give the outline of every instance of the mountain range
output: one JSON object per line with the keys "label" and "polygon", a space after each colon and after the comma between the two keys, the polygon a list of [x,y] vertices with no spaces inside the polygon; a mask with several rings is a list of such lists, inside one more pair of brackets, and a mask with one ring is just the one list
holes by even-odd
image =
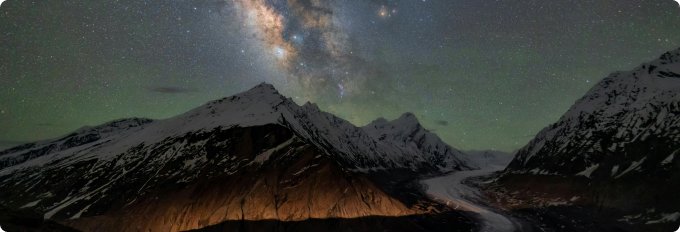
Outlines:
{"label": "mountain range", "polygon": [[[245,92],[209,103],[173,118],[158,120],[134,118],[115,121],[94,127],[86,127],[62,138],[19,146],[0,153],[0,183],[7,188],[0,193],[0,204],[11,209],[28,209],[42,214],[44,218],[81,230],[91,231],[146,230],[172,231],[198,229],[230,221],[266,221],[295,222],[317,219],[349,219],[371,217],[408,217],[421,215],[447,213],[433,202],[418,195],[417,186],[398,186],[423,176],[475,168],[464,153],[449,146],[435,135],[423,128],[413,114],[408,113],[393,121],[380,119],[362,128],[323,111],[311,103],[300,106],[280,94],[270,84],[261,84]],[[403,195],[395,192],[414,192]]]}

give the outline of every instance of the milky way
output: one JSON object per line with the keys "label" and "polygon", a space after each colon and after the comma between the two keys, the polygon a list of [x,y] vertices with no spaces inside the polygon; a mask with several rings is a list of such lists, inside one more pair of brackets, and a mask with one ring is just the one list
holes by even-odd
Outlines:
{"label": "milky way", "polygon": [[462,149],[497,149],[510,151],[523,145],[542,128],[553,122],[593,85],[613,71],[630,69],[680,45],[680,7],[672,0],[593,0],[557,1],[532,0],[512,1],[475,0],[169,0],[143,1],[137,0],[39,1],[7,0],[0,8],[0,147],[59,136],[86,125],[93,125],[124,117],[166,118],[179,114],[208,101],[238,93],[264,81],[274,84],[280,92],[300,103],[312,100],[323,109],[361,126],[379,117],[393,119],[405,112],[413,112],[426,126],[452,145]]}
{"label": "milky way", "polygon": [[313,100],[318,97],[323,97],[324,93],[333,92],[336,96],[343,97],[347,94],[352,94],[355,86],[362,86],[362,77],[360,72],[366,67],[359,66],[358,58],[353,56],[348,44],[348,35],[343,31],[339,21],[335,16],[331,2],[315,0],[296,0],[280,1],[252,0],[237,0],[236,4],[244,24],[253,33],[255,38],[252,42],[272,58],[270,60],[276,62],[279,68],[287,73],[285,77],[304,90],[307,97]]}

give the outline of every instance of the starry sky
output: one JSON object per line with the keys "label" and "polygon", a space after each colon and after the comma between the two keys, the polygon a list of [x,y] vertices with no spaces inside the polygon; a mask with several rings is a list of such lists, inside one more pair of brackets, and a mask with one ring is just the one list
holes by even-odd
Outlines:
{"label": "starry sky", "polygon": [[511,151],[521,147],[542,128],[555,121],[581,96],[598,81],[613,71],[630,69],[680,45],[680,7],[672,0],[575,0],[569,1],[521,0],[133,0],[7,0],[0,7],[0,148],[60,136],[86,125],[94,125],[125,117],[168,118],[210,101],[244,91],[261,82],[269,82],[298,103],[315,102],[323,109],[362,126],[379,117],[394,119],[404,112],[414,112],[423,124],[453,146],[462,149],[493,149]]}

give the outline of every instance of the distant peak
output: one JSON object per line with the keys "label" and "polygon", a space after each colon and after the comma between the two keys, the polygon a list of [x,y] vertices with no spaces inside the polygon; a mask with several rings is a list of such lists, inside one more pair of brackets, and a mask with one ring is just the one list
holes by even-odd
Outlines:
{"label": "distant peak", "polygon": [[377,118],[364,127],[373,127],[377,128],[386,126],[390,126],[398,128],[405,128],[416,129],[421,127],[420,123],[417,118],[412,112],[407,112],[403,114],[398,118],[390,121],[382,117]]}
{"label": "distant peak", "polygon": [[659,58],[660,60],[674,63],[680,61],[680,48],[673,50],[665,53]]}
{"label": "distant peak", "polygon": [[403,113],[400,117],[400,118],[404,118],[415,119],[417,120],[415,115],[414,114],[410,112],[405,112],[407,113]]}
{"label": "distant peak", "polygon": [[420,124],[418,119],[417,118],[414,114],[410,112],[405,112],[407,113],[402,114],[399,118],[393,121],[393,123],[408,124],[415,124],[419,125]]}
{"label": "distant peak", "polygon": [[311,109],[315,111],[320,111],[320,109],[317,104],[307,101],[302,107],[307,109]]}
{"label": "distant peak", "polygon": [[380,117],[376,119],[371,122],[370,124],[385,124],[389,122],[385,119],[386,118],[381,117]]}

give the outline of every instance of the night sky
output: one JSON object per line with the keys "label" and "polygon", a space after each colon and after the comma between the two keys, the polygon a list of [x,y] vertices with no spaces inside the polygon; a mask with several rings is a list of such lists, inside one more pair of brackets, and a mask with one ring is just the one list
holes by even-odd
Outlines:
{"label": "night sky", "polygon": [[82,0],[7,0],[0,8],[0,147],[60,136],[81,127],[127,117],[168,118],[207,102],[243,91],[263,81],[274,84],[281,92],[301,104],[307,101],[315,102],[323,109],[361,126],[378,117],[392,119],[407,111],[415,113],[426,127],[438,134],[448,143],[460,149],[496,149],[510,151],[521,147],[542,128],[555,121],[581,96],[598,81],[614,70],[628,70],[669,50],[680,47],[680,7],[672,0],[522,0],[173,0]]}

